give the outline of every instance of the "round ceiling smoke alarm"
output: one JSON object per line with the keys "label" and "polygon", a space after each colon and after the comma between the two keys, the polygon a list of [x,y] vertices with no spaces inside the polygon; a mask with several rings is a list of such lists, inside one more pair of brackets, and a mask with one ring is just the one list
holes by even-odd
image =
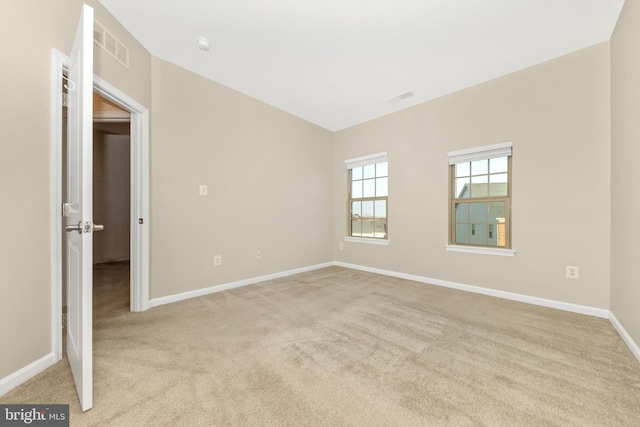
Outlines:
{"label": "round ceiling smoke alarm", "polygon": [[209,51],[211,47],[211,44],[209,40],[203,37],[199,37],[195,40],[197,40],[197,44],[199,48],[200,49],[204,51]]}

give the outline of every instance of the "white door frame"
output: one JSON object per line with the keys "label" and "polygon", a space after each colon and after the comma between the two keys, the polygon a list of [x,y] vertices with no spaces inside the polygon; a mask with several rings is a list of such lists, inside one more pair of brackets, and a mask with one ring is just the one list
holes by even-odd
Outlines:
{"label": "white door frame", "polygon": [[[94,92],[109,100],[131,114],[130,131],[131,168],[130,255],[131,262],[130,277],[130,309],[134,312],[146,311],[149,307],[149,110],[135,101],[100,77],[94,75],[93,84]],[[54,49],[52,56],[51,136],[52,141],[51,158],[51,226],[52,316],[52,351],[55,355],[55,361],[62,359],[62,226],[63,221],[62,212],[62,126],[62,90],[64,82],[63,73],[69,62],[69,57]]]}

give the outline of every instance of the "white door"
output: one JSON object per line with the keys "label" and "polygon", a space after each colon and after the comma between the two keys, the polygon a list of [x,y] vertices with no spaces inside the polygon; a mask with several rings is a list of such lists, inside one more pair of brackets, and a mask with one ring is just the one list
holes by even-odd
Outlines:
{"label": "white door", "polygon": [[93,374],[92,367],[92,246],[93,242],[92,201],[92,147],[93,43],[93,9],[84,4],[82,11],[71,54],[68,80],[68,133],[67,142],[68,158],[67,171],[68,199],[65,204],[66,217],[67,259],[67,287],[68,291],[67,312],[67,354],[83,412],[90,409],[92,405]]}

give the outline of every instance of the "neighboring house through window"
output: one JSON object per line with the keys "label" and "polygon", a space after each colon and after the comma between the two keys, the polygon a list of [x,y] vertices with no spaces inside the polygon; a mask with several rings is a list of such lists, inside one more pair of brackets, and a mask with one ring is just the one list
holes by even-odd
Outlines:
{"label": "neighboring house through window", "polygon": [[348,237],[382,241],[388,239],[388,161],[387,152],[346,160],[345,162],[348,172],[348,210],[349,214],[348,227]]}
{"label": "neighboring house through window", "polygon": [[512,144],[510,142],[448,153],[450,169],[450,208],[449,245],[506,249],[511,249],[511,166]]}

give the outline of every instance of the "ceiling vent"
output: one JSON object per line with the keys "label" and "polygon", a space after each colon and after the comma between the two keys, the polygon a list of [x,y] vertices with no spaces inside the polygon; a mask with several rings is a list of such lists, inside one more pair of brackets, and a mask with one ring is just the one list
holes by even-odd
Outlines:
{"label": "ceiling vent", "polygon": [[390,104],[394,104],[394,103],[402,101],[414,95],[412,91],[407,91],[402,93],[401,93],[392,97],[387,99],[386,102]]}
{"label": "ceiling vent", "polygon": [[125,46],[105,28],[102,24],[97,21],[94,21],[94,43],[100,47],[112,56],[125,67],[129,69],[129,49]]}

